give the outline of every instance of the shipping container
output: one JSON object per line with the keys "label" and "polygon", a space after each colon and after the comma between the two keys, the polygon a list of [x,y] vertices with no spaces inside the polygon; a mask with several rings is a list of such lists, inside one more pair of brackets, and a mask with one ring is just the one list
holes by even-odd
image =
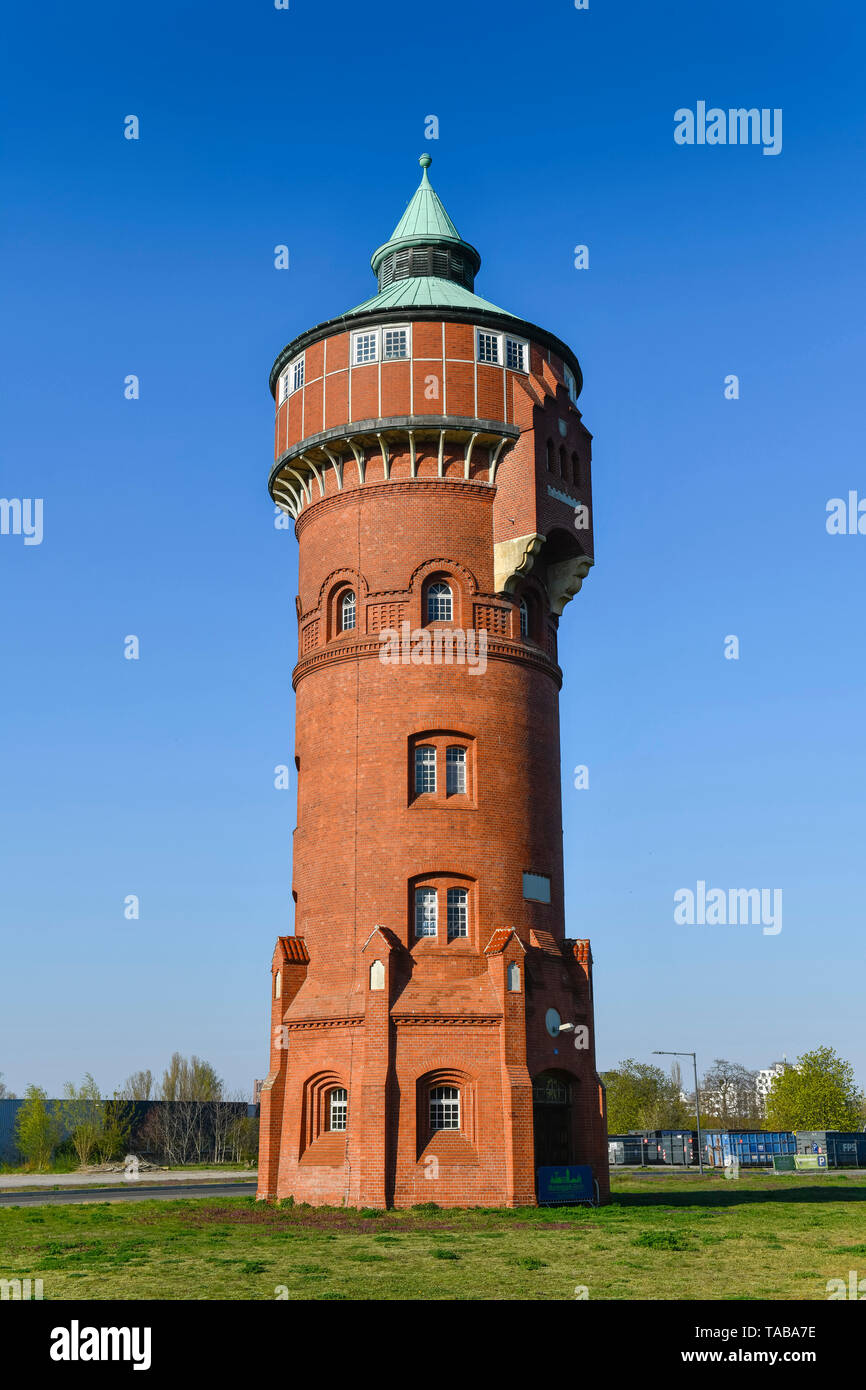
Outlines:
{"label": "shipping container", "polygon": [[728,1167],[733,1160],[737,1160],[741,1166],[756,1167],[773,1167],[775,1157],[797,1153],[796,1138],[792,1132],[749,1131],[704,1131],[704,1159],[709,1167]]}
{"label": "shipping container", "polygon": [[644,1163],[677,1166],[698,1165],[697,1131],[673,1130],[632,1132],[643,1141]]}
{"label": "shipping container", "polygon": [[639,1165],[643,1163],[643,1149],[640,1137],[632,1134],[624,1135],[608,1135],[609,1161],[611,1165]]}
{"label": "shipping container", "polygon": [[826,1155],[828,1167],[866,1167],[866,1132],[816,1131],[797,1131],[796,1136],[796,1152],[800,1154]]}

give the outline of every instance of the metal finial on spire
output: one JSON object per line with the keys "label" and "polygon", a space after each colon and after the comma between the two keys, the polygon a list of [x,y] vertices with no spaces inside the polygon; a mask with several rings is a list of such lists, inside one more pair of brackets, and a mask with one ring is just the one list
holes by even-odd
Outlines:
{"label": "metal finial on spire", "polygon": [[428,169],[432,162],[432,156],[428,153],[424,153],[419,159],[419,163],[423,169]]}

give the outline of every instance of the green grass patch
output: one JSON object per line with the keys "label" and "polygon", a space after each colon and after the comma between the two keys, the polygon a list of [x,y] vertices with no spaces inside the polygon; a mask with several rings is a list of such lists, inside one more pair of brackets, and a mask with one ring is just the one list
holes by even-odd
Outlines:
{"label": "green grass patch", "polygon": [[43,1278],[45,1300],[76,1299],[272,1300],[287,1295],[290,1300],[573,1300],[576,1285],[587,1285],[591,1299],[825,1300],[828,1279],[847,1278],[850,1267],[866,1270],[866,1186],[847,1175],[844,1186],[830,1175],[747,1175],[730,1182],[713,1175],[616,1173],[609,1207],[446,1210],[430,1202],[409,1210],[371,1212],[284,1202],[272,1206],[244,1197],[0,1208],[0,1278]]}

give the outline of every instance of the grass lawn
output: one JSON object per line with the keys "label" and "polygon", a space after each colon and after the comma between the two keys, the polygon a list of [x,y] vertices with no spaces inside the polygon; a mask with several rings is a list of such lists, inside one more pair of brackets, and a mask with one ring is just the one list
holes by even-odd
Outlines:
{"label": "grass lawn", "polygon": [[750,1299],[825,1300],[827,1279],[846,1278],[851,1268],[866,1276],[866,1182],[843,1174],[749,1175],[734,1181],[672,1174],[615,1174],[609,1207],[459,1211],[424,1208],[389,1213],[257,1204],[249,1197],[0,1209],[0,1278],[43,1278],[45,1299],[275,1299],[277,1286],[286,1286],[289,1299],[573,1300],[576,1285],[587,1286],[590,1299],[629,1300]]}

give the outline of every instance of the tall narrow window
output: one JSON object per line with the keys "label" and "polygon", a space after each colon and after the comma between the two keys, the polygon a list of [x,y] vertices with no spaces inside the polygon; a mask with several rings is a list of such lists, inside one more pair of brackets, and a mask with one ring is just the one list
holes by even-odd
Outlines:
{"label": "tall narrow window", "polygon": [[576,380],[573,373],[569,367],[563,364],[563,375],[570,399],[575,405],[577,402],[577,395]]}
{"label": "tall narrow window", "polygon": [[528,603],[525,598],[521,598],[519,605],[519,612],[520,634],[521,638],[527,638],[529,634],[529,612]]}
{"label": "tall narrow window", "polygon": [[347,1091],[343,1088],[335,1088],[329,1092],[329,1121],[328,1128],[332,1131],[345,1131],[347,1127]]}
{"label": "tall narrow window", "polygon": [[567,469],[567,456],[565,448],[561,445],[559,452],[560,475],[566,480],[568,476]]}
{"label": "tall narrow window", "polygon": [[448,888],[447,893],[447,934],[449,940],[468,936],[468,894],[466,889],[460,888]]}
{"label": "tall narrow window", "polygon": [[573,452],[571,457],[572,469],[572,480],[575,486],[579,487],[581,479],[580,476],[580,461],[577,453]]}
{"label": "tall narrow window", "polygon": [[554,453],[554,447],[552,441],[548,439],[546,445],[546,466],[548,471],[553,472],[555,471]]}
{"label": "tall narrow window", "polygon": [[416,937],[436,937],[438,921],[437,906],[437,894],[434,888],[420,888],[415,891],[415,931]]}
{"label": "tall narrow window", "polygon": [[343,595],[341,602],[341,612],[340,631],[347,631],[355,629],[356,623],[356,597],[354,591],[350,591]]}
{"label": "tall narrow window", "polygon": [[458,1088],[451,1086],[440,1086],[431,1089],[429,1096],[429,1122],[431,1131],[450,1130],[460,1130],[460,1097]]}
{"label": "tall narrow window", "polygon": [[427,621],[445,620],[451,622],[453,613],[453,602],[452,593],[449,585],[443,582],[436,582],[429,586],[427,598]]}
{"label": "tall narrow window", "polygon": [[436,792],[436,751],[434,746],[422,745],[415,748],[415,795]]}
{"label": "tall narrow window", "polygon": [[449,746],[446,751],[446,795],[465,794],[466,790],[466,747],[454,746]]}
{"label": "tall narrow window", "polygon": [[305,379],[305,358],[302,356],[293,363],[292,370],[292,390],[298,390],[304,385]]}

